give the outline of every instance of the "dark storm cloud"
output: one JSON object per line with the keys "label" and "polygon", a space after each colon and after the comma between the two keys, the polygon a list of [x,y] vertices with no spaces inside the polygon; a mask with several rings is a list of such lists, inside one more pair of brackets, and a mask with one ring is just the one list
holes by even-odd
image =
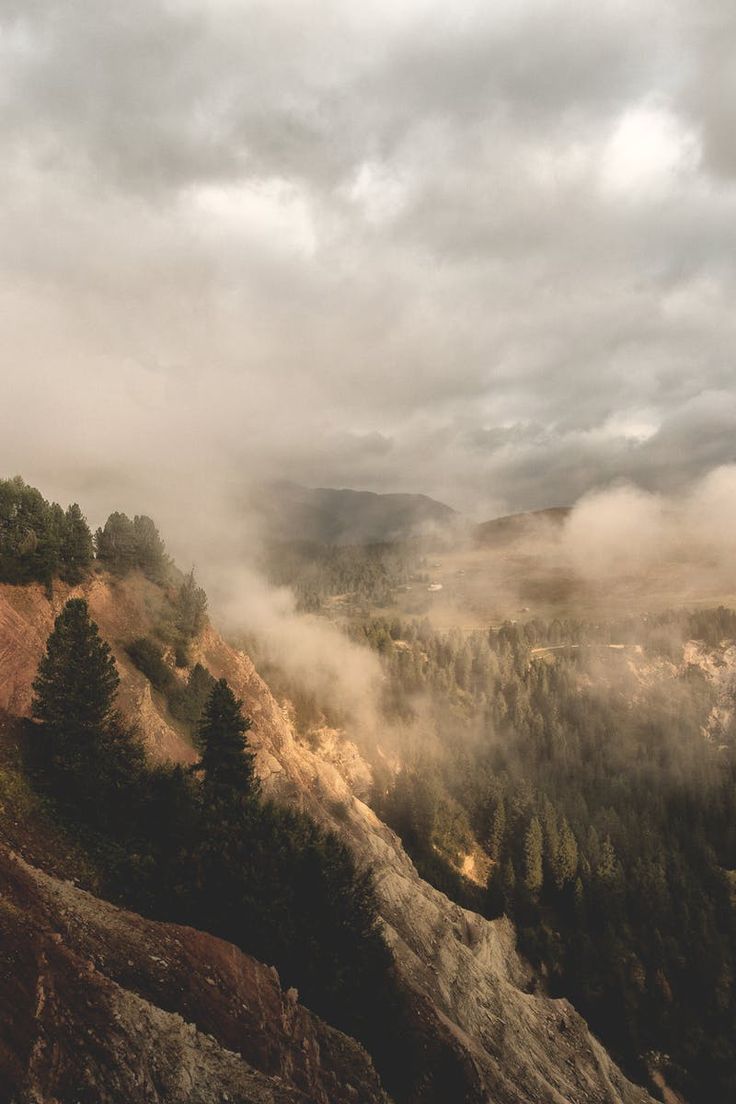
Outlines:
{"label": "dark storm cloud", "polygon": [[727,4],[607,0],[583,11],[572,0],[442,4],[429,0],[375,3],[136,0],[116,7],[92,0],[1,2],[0,317],[5,408],[0,465],[101,510],[116,493],[133,509],[143,497],[184,485],[202,497],[216,484],[233,498],[249,477],[284,477],[318,484],[426,492],[481,514],[570,501],[593,486],[623,477],[669,492],[733,457],[736,203],[732,78],[734,23]]}

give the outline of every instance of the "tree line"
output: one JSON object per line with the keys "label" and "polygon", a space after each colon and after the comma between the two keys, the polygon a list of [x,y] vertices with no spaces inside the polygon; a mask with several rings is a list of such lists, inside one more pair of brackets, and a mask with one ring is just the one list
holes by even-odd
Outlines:
{"label": "tree line", "polygon": [[64,509],[59,504],[47,501],[38,490],[25,483],[21,477],[0,481],[0,582],[22,585],[38,581],[49,587],[55,578],[74,584],[81,582],[95,561],[120,576],[137,568],[154,582],[163,583],[170,580],[172,564],[155,523],[146,515],[136,515],[132,520],[122,513],[114,511],[93,536],[79,505],[75,503]]}
{"label": "tree line", "polygon": [[81,580],[92,564],[94,553],[92,536],[78,505],[74,503],[65,509],[56,503],[48,503],[37,490],[27,485],[20,477],[9,480],[0,480],[0,583],[24,584],[36,581],[49,585],[56,576],[73,585]]}

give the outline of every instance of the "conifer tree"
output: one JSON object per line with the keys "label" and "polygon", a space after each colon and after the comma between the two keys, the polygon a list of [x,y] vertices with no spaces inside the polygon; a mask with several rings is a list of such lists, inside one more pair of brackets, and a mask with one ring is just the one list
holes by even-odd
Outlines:
{"label": "conifer tree", "polygon": [[618,871],[618,862],[615,850],[611,838],[606,836],[600,850],[600,857],[595,869],[596,878],[601,882],[605,884],[611,884],[615,881]]}
{"label": "conifer tree", "polygon": [[193,566],[191,571],[184,576],[184,581],[179,588],[175,617],[175,623],[180,634],[185,643],[199,636],[205,624],[207,609],[207,597],[201,586],[196,585]]}
{"label": "conifer tree", "polygon": [[81,804],[92,815],[110,805],[114,790],[118,794],[131,783],[142,763],[142,750],[129,731],[123,728],[115,708],[115,696],[120,680],[109,645],[100,638],[97,625],[90,619],[86,600],[77,597],[68,601],[56,620],[34,682],[33,716],[41,723],[42,739],[39,754],[40,764],[51,787],[64,802]]}
{"label": "conifer tree", "polygon": [[155,582],[161,583],[165,581],[169,565],[164,544],[152,519],[144,515],[136,515],[132,522],[124,513],[114,512],[108,518],[103,529],[98,529],[95,536],[97,557],[113,571],[122,575],[136,568],[142,570],[146,576]]}
{"label": "conifer tree", "polygon": [[578,866],[578,849],[575,837],[566,818],[564,818],[560,829],[558,846],[554,860],[554,873],[556,887],[560,890],[575,878]]}
{"label": "conifer tree", "polygon": [[198,732],[198,741],[202,753],[196,768],[203,771],[206,787],[222,793],[226,791],[247,797],[256,794],[258,786],[254,770],[254,757],[246,747],[245,733],[251,728],[251,722],[242,713],[242,703],[236,699],[226,680],[222,678],[214,686],[205,707]]}
{"label": "conifer tree", "polygon": [[164,542],[159,533],[155,524],[151,518],[145,515],[135,515],[133,523],[133,530],[135,546],[135,564],[143,571],[146,576],[155,582],[161,583],[165,581],[170,561],[167,556]]}
{"label": "conifer tree", "polygon": [[527,830],[524,843],[524,884],[529,893],[536,895],[540,892],[543,882],[543,838],[541,826],[537,817],[533,817]]}
{"label": "conifer tree", "polygon": [[78,504],[74,503],[69,506],[65,512],[60,554],[63,578],[67,581],[73,583],[79,582],[92,562],[94,555],[94,548],[91,533]]}
{"label": "conifer tree", "polygon": [[504,840],[506,829],[506,812],[504,800],[501,798],[496,806],[494,813],[491,830],[489,844],[490,856],[499,863],[502,857]]}
{"label": "conifer tree", "polygon": [[108,565],[110,569],[122,574],[132,569],[135,564],[136,556],[136,540],[134,526],[130,519],[123,513],[115,511],[109,516],[103,528],[97,530],[95,537],[96,551],[98,559]]}
{"label": "conifer tree", "polygon": [[56,619],[54,629],[48,639],[46,653],[40,662],[34,688],[33,714],[36,718],[49,726],[62,742],[68,737],[78,743],[90,739],[110,722],[114,707],[114,698],[119,682],[116,666],[108,644],[100,638],[97,625],[90,620],[87,602],[79,597],[68,601]]}

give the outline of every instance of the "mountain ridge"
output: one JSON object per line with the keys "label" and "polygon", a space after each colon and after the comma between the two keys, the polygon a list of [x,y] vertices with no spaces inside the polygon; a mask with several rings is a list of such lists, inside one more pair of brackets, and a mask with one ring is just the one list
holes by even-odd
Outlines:
{"label": "mountain ridge", "polygon": [[385,543],[441,533],[460,520],[460,515],[452,508],[424,494],[400,493],[382,493],[346,488],[308,487],[288,481],[275,481],[256,488],[250,494],[249,505],[261,519],[267,539],[280,542],[304,541],[323,544],[358,544]]}

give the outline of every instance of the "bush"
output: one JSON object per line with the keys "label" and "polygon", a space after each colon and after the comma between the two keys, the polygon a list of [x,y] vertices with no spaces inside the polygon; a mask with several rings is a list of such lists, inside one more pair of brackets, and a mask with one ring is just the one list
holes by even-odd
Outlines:
{"label": "bush", "polygon": [[143,637],[135,640],[126,647],[126,652],[133,663],[148,679],[155,688],[167,697],[180,689],[178,681],[164,661],[162,649],[150,638]]}

